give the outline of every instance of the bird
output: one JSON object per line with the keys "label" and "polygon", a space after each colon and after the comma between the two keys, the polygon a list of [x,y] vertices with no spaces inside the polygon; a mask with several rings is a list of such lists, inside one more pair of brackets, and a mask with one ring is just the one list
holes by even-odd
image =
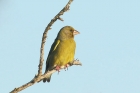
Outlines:
{"label": "bird", "polygon": [[[74,39],[74,36],[78,34],[79,34],[81,33],[76,30],[71,26],[65,26],[63,27],[62,27],[58,33],[56,38],[53,43],[49,52],[46,62],[46,68],[45,73],[46,73],[54,69],[59,72],[60,69],[63,68],[67,68],[68,64],[70,64],[74,59],[75,51],[76,47],[76,43]],[[51,76],[53,74],[51,74],[49,75],[43,79],[44,84],[46,81],[49,82],[50,82]]]}

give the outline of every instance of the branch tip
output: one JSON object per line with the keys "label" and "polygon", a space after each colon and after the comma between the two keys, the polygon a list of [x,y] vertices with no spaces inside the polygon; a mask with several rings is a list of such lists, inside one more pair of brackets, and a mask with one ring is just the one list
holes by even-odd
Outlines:
{"label": "branch tip", "polygon": [[61,21],[65,21],[60,17],[57,18]]}

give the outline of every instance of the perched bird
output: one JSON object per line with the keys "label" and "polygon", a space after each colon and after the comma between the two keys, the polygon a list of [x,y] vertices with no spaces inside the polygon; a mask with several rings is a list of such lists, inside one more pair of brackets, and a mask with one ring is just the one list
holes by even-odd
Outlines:
{"label": "perched bird", "polygon": [[[58,73],[60,69],[63,68],[67,68],[67,65],[74,60],[74,56],[75,52],[76,44],[74,40],[74,36],[80,33],[74,29],[74,28],[70,26],[66,26],[62,28],[61,28],[53,44],[52,45],[46,61],[46,69],[45,73],[46,73],[51,70],[54,69],[58,71]],[[53,74],[51,74],[42,81],[44,82],[50,82],[51,76]]]}

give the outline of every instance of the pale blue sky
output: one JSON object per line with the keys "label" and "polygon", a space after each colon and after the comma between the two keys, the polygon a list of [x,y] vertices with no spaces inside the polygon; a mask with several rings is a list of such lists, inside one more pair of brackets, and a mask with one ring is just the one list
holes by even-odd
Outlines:
{"label": "pale blue sky", "polygon": [[[50,83],[44,83],[40,82],[20,92],[21,93],[140,93],[140,0],[75,0],[71,5],[70,10],[63,15],[64,22],[58,21],[52,26],[52,30],[49,31],[47,40],[45,48],[45,54],[44,58],[46,59],[50,48],[59,30],[64,26],[68,25],[72,26],[82,34],[76,36],[75,39],[77,46],[75,58],[77,58],[82,62],[83,66],[76,66],[70,67],[68,71],[61,71],[59,75],[57,73],[53,74],[52,78]],[[42,35],[46,26],[50,21],[64,6],[68,1],[68,0],[6,0],[0,0],[0,64],[0,76],[1,74],[0,83],[0,93],[8,93],[16,87],[18,87],[26,83],[32,79],[37,73],[40,53],[40,47]],[[44,65],[43,72],[45,68],[45,63]]]}

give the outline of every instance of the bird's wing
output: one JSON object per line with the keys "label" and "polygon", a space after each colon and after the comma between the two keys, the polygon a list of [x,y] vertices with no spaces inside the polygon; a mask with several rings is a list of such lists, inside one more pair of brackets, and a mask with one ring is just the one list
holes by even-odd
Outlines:
{"label": "bird's wing", "polygon": [[60,42],[60,40],[56,39],[55,39],[54,43],[53,43],[49,52],[48,57],[46,61],[46,71],[44,72],[47,72],[49,67],[49,61],[48,61],[53,51],[56,49]]}

